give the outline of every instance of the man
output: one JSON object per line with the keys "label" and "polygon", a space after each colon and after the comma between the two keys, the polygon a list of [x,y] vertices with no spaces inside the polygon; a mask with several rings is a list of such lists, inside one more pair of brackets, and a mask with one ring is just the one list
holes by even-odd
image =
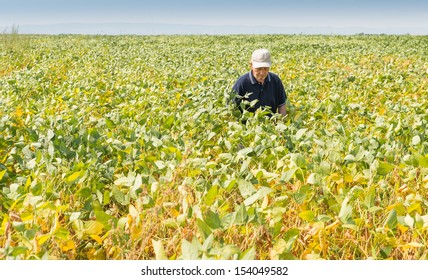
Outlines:
{"label": "man", "polygon": [[265,49],[258,49],[253,52],[250,63],[251,70],[246,74],[240,77],[234,85],[233,90],[237,95],[235,102],[241,110],[240,104],[244,100],[250,102],[254,101],[254,106],[246,105],[245,109],[251,112],[255,112],[259,107],[269,108],[274,113],[278,113],[286,116],[286,99],[287,97],[281,80],[276,74],[269,72],[271,65],[271,59],[270,52]]}

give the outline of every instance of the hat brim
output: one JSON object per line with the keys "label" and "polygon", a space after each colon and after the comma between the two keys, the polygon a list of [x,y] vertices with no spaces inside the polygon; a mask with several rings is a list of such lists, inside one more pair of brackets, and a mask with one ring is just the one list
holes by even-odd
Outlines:
{"label": "hat brim", "polygon": [[259,62],[253,61],[252,64],[253,68],[260,68],[271,67],[271,63],[267,62]]}

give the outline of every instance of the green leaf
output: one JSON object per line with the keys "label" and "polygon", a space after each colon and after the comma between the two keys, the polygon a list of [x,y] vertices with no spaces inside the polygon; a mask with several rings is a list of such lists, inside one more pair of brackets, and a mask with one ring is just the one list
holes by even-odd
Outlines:
{"label": "green leaf", "polygon": [[240,260],[255,260],[256,256],[256,248],[253,246],[251,247],[244,252],[242,254],[240,258]]}
{"label": "green leaf", "polygon": [[375,186],[370,186],[366,191],[366,193],[364,201],[364,205],[369,209],[374,206],[375,201],[376,197],[376,190]]}
{"label": "green leaf", "polygon": [[307,210],[299,213],[299,217],[308,222],[310,222],[314,220],[315,219],[315,215],[313,211],[311,210]]}
{"label": "green leaf", "polygon": [[242,164],[240,169],[240,173],[242,173],[248,170],[249,165],[251,161],[251,159],[246,159],[248,160],[244,160]]}
{"label": "green leaf", "polygon": [[347,224],[351,218],[352,216],[352,210],[353,210],[351,205],[348,205],[349,199],[349,197],[346,197],[342,203],[342,204],[338,217],[342,223]]}
{"label": "green leaf", "polygon": [[386,175],[394,169],[394,167],[393,165],[386,162],[380,162],[377,169],[377,174],[384,176]]}
{"label": "green leaf", "polygon": [[70,219],[69,217],[70,222],[77,220],[79,220],[77,219],[81,216],[81,212],[74,212],[70,214]]}
{"label": "green leaf", "polygon": [[142,178],[141,174],[137,174],[137,176],[135,178],[134,185],[133,183],[133,188],[136,189],[140,188],[142,185]]}
{"label": "green leaf", "polygon": [[354,155],[350,154],[346,155],[348,156],[345,156],[344,160],[350,162],[355,162],[356,160]]}
{"label": "green leaf", "polygon": [[238,183],[238,187],[242,196],[245,198],[249,197],[257,191],[256,189],[251,182],[241,179],[239,179]]}
{"label": "green leaf", "polygon": [[417,159],[418,159],[419,166],[421,167],[428,168],[428,155],[426,156],[419,155]]}
{"label": "green leaf", "polygon": [[330,173],[331,169],[331,165],[327,161],[323,161],[318,165],[320,166],[315,167],[314,170],[317,174],[323,177],[324,176],[328,176]]}
{"label": "green leaf", "polygon": [[317,184],[318,184],[318,181],[315,173],[311,173],[307,179],[307,183],[312,185]]}
{"label": "green leaf", "polygon": [[138,174],[135,178],[134,184],[130,187],[129,193],[132,198],[134,199],[138,199],[138,197],[143,191],[141,187],[142,185],[142,178],[140,174]]}
{"label": "green leaf", "polygon": [[103,201],[102,203],[104,206],[109,204],[110,202],[110,195],[111,195],[110,191],[106,190],[103,195]]}
{"label": "green leaf", "polygon": [[242,225],[247,223],[248,219],[248,214],[246,209],[245,204],[241,204],[237,209],[237,211],[233,213],[234,220],[231,222],[237,225]]}
{"label": "green leaf", "polygon": [[35,184],[35,185],[31,187],[31,192],[34,196],[38,196],[42,194],[43,190],[43,185],[40,183],[39,183]]}
{"label": "green leaf", "polygon": [[291,162],[295,164],[294,165],[300,168],[306,168],[307,163],[303,155],[299,153],[295,154],[292,154],[291,157]]}
{"label": "green leaf", "polygon": [[114,199],[119,203],[124,206],[129,204],[129,199],[127,199],[127,198],[123,192],[116,187],[113,187],[112,192]]}
{"label": "green leaf", "polygon": [[253,152],[253,148],[249,147],[245,147],[247,148],[244,148],[238,151],[239,156],[240,155],[244,155],[244,156],[248,155]]}
{"label": "green leaf", "polygon": [[212,205],[214,202],[217,196],[218,192],[218,187],[219,186],[215,185],[211,187],[207,193],[204,198],[206,206],[207,205]]}
{"label": "green leaf", "polygon": [[415,146],[420,144],[421,143],[421,139],[419,135],[417,135],[413,137],[412,140],[412,144],[415,145]]}
{"label": "green leaf", "polygon": [[101,234],[104,228],[104,225],[101,223],[97,221],[88,221],[84,222],[84,232],[89,235],[97,235]]}
{"label": "green leaf", "polygon": [[210,210],[208,210],[205,214],[205,215],[204,219],[206,223],[210,228],[215,229],[220,228],[221,226],[221,221],[218,214],[213,212]]}
{"label": "green leaf", "polygon": [[411,228],[413,228],[415,223],[415,220],[408,214],[407,214],[404,219],[404,221],[406,224],[407,225]]}
{"label": "green leaf", "polygon": [[159,160],[154,162],[156,163],[155,164],[158,168],[160,170],[164,169],[166,166],[164,162]]}
{"label": "green leaf", "polygon": [[284,242],[285,240],[284,249],[282,253],[286,252],[290,252],[292,250],[294,242],[296,241],[299,236],[300,232],[298,229],[294,228],[290,229],[289,229],[284,236]]}
{"label": "green leaf", "polygon": [[414,219],[415,221],[415,227],[418,229],[422,229],[424,226],[426,222],[424,220],[420,214],[416,212]]}
{"label": "green leaf", "polygon": [[124,176],[119,178],[114,181],[114,185],[119,186],[125,186],[130,187],[134,181],[135,180],[134,176],[131,175],[127,177]]}
{"label": "green leaf", "polygon": [[233,256],[241,253],[240,248],[234,245],[226,245],[221,249],[221,253],[220,258],[223,259],[229,259],[233,257]]}
{"label": "green leaf", "polygon": [[202,236],[204,239],[211,235],[212,231],[212,230],[205,221],[202,220],[198,218],[196,221],[196,224],[198,228],[199,232]]}
{"label": "green leaf", "polygon": [[87,187],[83,187],[81,188],[80,188],[76,194],[81,197],[87,199],[91,197],[92,193],[91,189]]}
{"label": "green leaf", "polygon": [[167,258],[165,253],[164,248],[161,241],[159,241],[152,239],[152,245],[155,253],[156,259],[157,260],[166,260],[169,258]]}
{"label": "green leaf", "polygon": [[69,238],[69,231],[68,229],[63,227],[59,227],[55,232],[55,237],[62,240],[68,240]]}
{"label": "green leaf", "polygon": [[295,173],[298,169],[298,167],[294,167],[290,169],[283,173],[283,174],[280,180],[283,182],[287,182],[293,177]]}
{"label": "green leaf", "polygon": [[296,203],[300,204],[304,203],[307,197],[307,193],[309,192],[311,188],[307,185],[303,186],[299,189],[299,190],[294,193],[293,194],[292,196]]}
{"label": "green leaf", "polygon": [[267,187],[262,187],[254,194],[246,199],[245,199],[244,203],[246,207],[247,206],[251,205],[256,201],[262,198],[272,192],[273,190]]}
{"label": "green leaf", "polygon": [[325,223],[333,220],[333,218],[332,217],[327,215],[322,214],[320,215],[319,215],[316,217],[317,221],[323,222]]}
{"label": "green leaf", "polygon": [[385,224],[385,226],[392,230],[396,229],[397,225],[398,225],[397,214],[396,210],[394,209],[392,209],[387,218]]}
{"label": "green leaf", "polygon": [[199,251],[197,239],[193,238],[192,242],[190,242],[184,239],[182,241],[182,247],[181,245],[182,253],[182,259],[185,260],[197,260],[199,256]]}
{"label": "green leaf", "polygon": [[203,244],[201,249],[202,249],[203,252],[206,252],[213,248],[212,247],[215,239],[215,238],[214,234],[210,234],[205,240]]}
{"label": "green leaf", "polygon": [[174,115],[169,115],[167,119],[166,119],[164,123],[165,127],[166,127],[170,128],[174,123],[175,119]]}
{"label": "green leaf", "polygon": [[103,224],[105,227],[110,228],[111,226],[110,224],[111,220],[117,220],[117,218],[102,211],[95,211],[95,213],[96,221],[97,221]]}
{"label": "green leaf", "polygon": [[214,234],[210,234],[205,240],[203,245],[202,243],[202,246],[201,251],[206,252],[207,252],[212,249],[214,242],[215,237]]}
{"label": "green leaf", "polygon": [[224,183],[224,187],[227,191],[231,191],[234,187],[236,185],[237,181],[236,179],[230,179],[232,180],[228,180]]}
{"label": "green leaf", "polygon": [[386,246],[384,247],[380,250],[381,257],[382,256],[384,258],[388,258],[391,253],[393,248],[390,246]]}
{"label": "green leaf", "polygon": [[418,156],[416,155],[410,155],[408,154],[403,157],[403,162],[407,164],[415,167],[419,167],[420,161],[419,163]]}
{"label": "green leaf", "polygon": [[47,133],[47,140],[51,140],[55,135],[56,134],[52,131],[54,130],[49,129]]}
{"label": "green leaf", "polygon": [[383,210],[383,208],[378,206],[373,206],[368,208],[368,212],[373,213],[377,212],[378,211]]}
{"label": "green leaf", "polygon": [[27,247],[19,246],[17,247],[13,247],[13,249],[11,253],[11,256],[16,257],[20,255],[22,255],[26,254],[29,249]]}
{"label": "green leaf", "polygon": [[302,129],[299,129],[296,134],[296,139],[297,141],[301,139],[299,138],[303,138],[302,137],[308,129],[306,128]]}

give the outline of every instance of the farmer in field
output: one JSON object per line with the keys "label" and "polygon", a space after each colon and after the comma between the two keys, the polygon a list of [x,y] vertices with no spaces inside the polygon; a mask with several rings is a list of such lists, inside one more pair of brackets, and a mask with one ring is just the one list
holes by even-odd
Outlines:
{"label": "farmer in field", "polygon": [[261,107],[270,109],[274,113],[286,115],[286,95],[283,84],[279,77],[276,74],[269,72],[271,65],[271,56],[269,51],[265,49],[257,49],[252,54],[250,64],[251,70],[246,74],[241,76],[233,86],[233,90],[237,95],[234,101],[242,112],[241,104],[243,100],[250,102],[255,101],[255,105],[251,106],[249,104],[245,105],[245,109],[251,112],[254,112]]}

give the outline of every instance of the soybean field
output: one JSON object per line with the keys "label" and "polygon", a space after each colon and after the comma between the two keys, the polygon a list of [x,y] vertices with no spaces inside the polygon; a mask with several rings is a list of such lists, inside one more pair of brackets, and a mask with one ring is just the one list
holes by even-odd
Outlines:
{"label": "soybean field", "polygon": [[[0,259],[145,260],[213,259],[232,260],[325,259],[329,260],[406,259],[428,259],[428,36],[357,35],[349,36],[320,35],[134,36],[33,35],[1,34],[0,39]],[[248,72],[251,53],[258,48],[268,48],[272,54],[273,64],[270,70],[282,79],[287,95],[287,116],[274,115],[270,120],[266,110],[239,114],[233,106],[232,86],[239,76]]]}

